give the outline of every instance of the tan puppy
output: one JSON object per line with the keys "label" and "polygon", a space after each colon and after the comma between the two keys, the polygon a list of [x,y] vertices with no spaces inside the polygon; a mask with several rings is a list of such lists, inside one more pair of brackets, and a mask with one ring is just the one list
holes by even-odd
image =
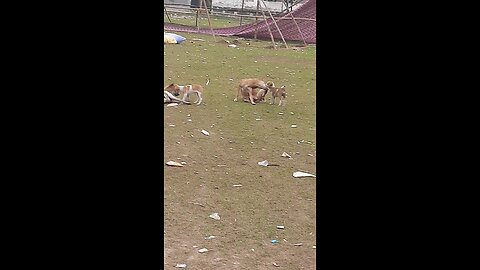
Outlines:
{"label": "tan puppy", "polygon": [[242,80],[241,80],[238,87],[237,94],[236,98],[234,99],[235,103],[241,97],[239,96],[244,96],[247,94],[252,105],[255,105],[254,98],[253,89],[258,88],[265,90],[265,96],[269,89],[267,85],[262,80],[256,79],[244,79]]}
{"label": "tan puppy", "polygon": [[286,86],[282,86],[281,88],[273,87],[270,88],[271,94],[272,94],[271,99],[271,103],[269,104],[273,105],[275,103],[275,99],[278,98],[280,99],[279,106],[284,105],[285,105],[286,91]]}
{"label": "tan puppy", "polygon": [[193,84],[182,86],[172,83],[163,90],[170,92],[175,96],[179,96],[181,92],[182,93],[183,93],[182,101],[186,104],[187,100],[191,94],[195,94],[197,95],[197,99],[194,103],[198,105],[200,105],[201,104],[203,100],[202,95],[204,90],[202,86],[197,84]]}

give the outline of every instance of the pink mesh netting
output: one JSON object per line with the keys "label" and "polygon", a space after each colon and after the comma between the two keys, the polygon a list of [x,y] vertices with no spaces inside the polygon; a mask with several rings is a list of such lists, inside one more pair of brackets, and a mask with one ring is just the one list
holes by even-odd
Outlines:
{"label": "pink mesh netting", "polygon": [[[316,19],[316,0],[304,0],[303,2],[299,3],[297,8],[290,15],[285,11],[274,18],[281,32],[286,40],[295,41],[302,41],[302,37],[295,23],[291,18],[291,15],[296,18],[305,18]],[[282,39],[275,25],[271,19],[270,19],[260,21],[255,27],[255,23],[234,27],[213,29],[214,35],[227,36],[236,36],[248,38],[254,38],[255,32],[257,27],[257,38],[259,39],[270,40],[270,35],[267,28],[269,25],[275,39]],[[296,21],[307,43],[316,44],[316,21],[296,19]],[[196,27],[164,22],[164,30],[171,31],[197,33],[198,31]],[[200,33],[207,34],[211,34],[211,29],[207,28],[200,28]],[[266,16],[268,17],[267,11]]]}

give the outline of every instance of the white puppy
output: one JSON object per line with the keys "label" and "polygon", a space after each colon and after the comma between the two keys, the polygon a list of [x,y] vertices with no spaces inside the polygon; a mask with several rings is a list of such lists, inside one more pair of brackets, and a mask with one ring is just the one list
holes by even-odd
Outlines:
{"label": "white puppy", "polygon": [[189,104],[189,102],[185,102],[178,98],[174,96],[174,95],[167,91],[164,91],[164,104],[167,103],[184,103]]}

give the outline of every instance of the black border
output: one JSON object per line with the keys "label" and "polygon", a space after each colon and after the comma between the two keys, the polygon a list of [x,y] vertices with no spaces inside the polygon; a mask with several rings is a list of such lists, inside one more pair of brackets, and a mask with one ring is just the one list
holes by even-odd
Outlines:
{"label": "black border", "polygon": [[[20,241],[34,250],[25,256],[36,265],[58,266],[62,268],[99,266],[111,268],[154,269],[163,268],[161,244],[163,217],[154,213],[162,213],[163,148],[160,143],[163,112],[160,95],[163,46],[161,42],[161,3],[95,3],[32,4],[8,9],[22,11],[9,26],[15,33],[16,48],[7,51],[12,58],[11,69],[24,71],[10,92],[19,93],[15,99],[5,99],[5,103],[20,101],[22,107],[10,110],[9,117],[22,116],[14,130],[21,134],[14,153],[23,157],[20,180],[16,181],[25,192],[14,201],[24,219],[14,219],[24,225],[15,236],[24,236]],[[417,246],[417,240],[423,237],[412,224],[425,221],[421,216],[425,198],[429,196],[428,187],[440,181],[441,175],[432,183],[417,177],[435,173],[431,167],[419,166],[436,160],[428,152],[436,147],[424,143],[429,137],[425,121],[432,118],[431,95],[437,95],[444,78],[433,81],[429,75],[438,71],[438,54],[429,58],[428,49],[438,47],[438,42],[429,43],[423,36],[430,25],[427,12],[417,12],[422,7],[414,6],[340,3],[337,7],[319,1],[317,28],[317,121],[318,166],[317,207],[317,266],[324,267],[341,263],[373,266],[368,262],[405,264],[412,258],[404,254],[420,253],[429,248],[428,244]],[[435,89],[434,93],[424,91],[427,86]]]}

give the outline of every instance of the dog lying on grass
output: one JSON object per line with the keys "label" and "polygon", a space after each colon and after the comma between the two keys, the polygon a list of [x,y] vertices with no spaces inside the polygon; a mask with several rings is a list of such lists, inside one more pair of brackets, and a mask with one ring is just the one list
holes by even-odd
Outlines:
{"label": "dog lying on grass", "polygon": [[[241,80],[238,86],[236,98],[234,100],[235,102],[238,101],[241,96],[243,97],[248,96],[248,99],[252,105],[256,105],[255,100],[262,100],[265,95],[267,94],[269,89],[266,83],[261,80],[257,79],[244,79],[242,80]],[[254,93],[255,89],[261,89],[265,91],[261,92],[258,90],[255,95]],[[257,96],[259,92],[260,92],[261,97]]]}
{"label": "dog lying on grass", "polygon": [[167,103],[180,103],[191,104],[188,102],[184,102],[180,99],[176,98],[174,95],[167,91],[164,91],[164,104]]}
{"label": "dog lying on grass", "polygon": [[196,94],[197,96],[197,100],[193,103],[199,105],[202,103],[203,99],[202,95],[204,90],[202,86],[197,84],[191,84],[183,86],[176,84],[172,83],[163,90],[167,91],[175,96],[179,96],[182,92],[183,93],[182,102],[184,103],[188,103],[190,95],[192,94]]}

